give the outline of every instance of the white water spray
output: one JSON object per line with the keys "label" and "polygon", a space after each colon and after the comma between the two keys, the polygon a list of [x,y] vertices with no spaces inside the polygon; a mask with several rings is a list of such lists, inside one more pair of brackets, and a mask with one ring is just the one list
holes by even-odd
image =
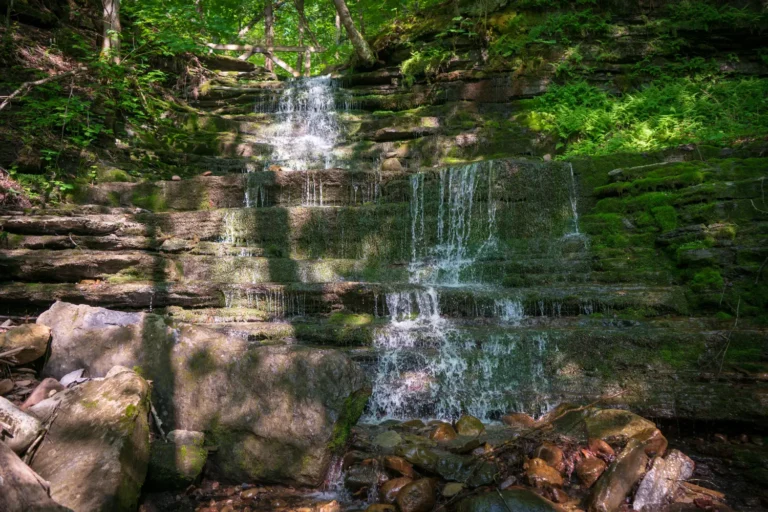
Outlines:
{"label": "white water spray", "polygon": [[321,169],[333,167],[335,161],[333,151],[341,133],[341,129],[335,97],[338,88],[328,75],[306,79],[297,79],[287,82],[281,94],[275,114],[278,120],[269,126],[265,142],[274,147],[272,162],[291,170]]}

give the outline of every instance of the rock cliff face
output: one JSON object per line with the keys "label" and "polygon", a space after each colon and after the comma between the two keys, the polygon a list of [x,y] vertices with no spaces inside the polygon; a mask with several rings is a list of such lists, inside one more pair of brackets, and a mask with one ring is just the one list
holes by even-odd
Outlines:
{"label": "rock cliff face", "polygon": [[[558,158],[558,134],[547,128],[529,100],[571,77],[616,93],[651,79],[637,68],[674,66],[678,51],[704,59],[732,77],[764,77],[768,71],[756,37],[725,30],[712,37],[696,29],[673,40],[628,11],[610,20],[603,44],[572,34],[580,59],[561,42],[526,41],[524,59],[493,59],[472,40],[458,37],[452,43],[462,56],[447,60],[435,74],[406,74],[410,39],[425,41],[443,28],[422,27],[375,42],[385,67],[315,83],[331,108],[286,119],[286,90],[304,94],[300,85],[258,80],[249,72],[219,72],[186,112],[168,112],[179,135],[171,146],[136,136],[114,162],[99,169],[100,180],[79,185],[66,205],[0,213],[0,308],[11,315],[32,315],[53,331],[52,354],[45,371],[54,378],[81,367],[100,377],[118,363],[152,379],[159,416],[173,428],[203,432],[218,448],[211,467],[226,477],[318,485],[328,464],[329,446],[339,447],[363,409],[368,381],[374,385],[368,418],[454,416],[468,408],[488,421],[514,410],[539,414],[562,400],[583,403],[599,399],[653,417],[761,423],[768,417],[766,305],[768,210],[763,185],[768,172],[765,141],[755,136],[726,147],[690,144]],[[284,131],[297,124],[311,132],[312,123],[322,127],[322,158],[306,156]],[[141,171],[145,161],[161,162],[167,179],[136,181],[125,170]],[[500,26],[514,14],[501,5],[488,22]],[[513,492],[482,508],[518,500]]]}

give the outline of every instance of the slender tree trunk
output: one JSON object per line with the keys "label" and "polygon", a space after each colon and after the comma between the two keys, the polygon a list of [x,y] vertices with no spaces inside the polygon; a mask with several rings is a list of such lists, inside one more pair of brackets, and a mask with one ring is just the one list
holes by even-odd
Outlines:
{"label": "slender tree trunk", "polygon": [[333,0],[341,21],[345,28],[349,38],[355,50],[360,61],[363,66],[372,66],[376,61],[374,53],[360,32],[356,29],[349,10],[344,0]]}
{"label": "slender tree trunk", "polygon": [[[264,15],[265,27],[265,46],[269,47],[274,45],[274,31],[273,8],[272,0],[266,0]],[[267,56],[265,63],[265,67],[269,72],[273,71],[273,61]]]}
{"label": "slender tree trunk", "polygon": [[360,32],[364,37],[365,35],[365,31],[364,10],[360,0],[357,0],[357,2],[359,13],[359,20]]}
{"label": "slender tree trunk", "polygon": [[[341,39],[341,19],[337,11],[335,14],[335,44],[337,48],[340,43]],[[334,57],[338,60],[340,56],[338,50],[337,50]]]}
{"label": "slender tree trunk", "polygon": [[120,35],[121,29],[119,13],[120,7],[120,0],[103,0],[104,13],[103,22],[103,32],[102,57],[110,57],[116,65],[120,63]]}
{"label": "slender tree trunk", "polygon": [[11,15],[13,7],[14,1],[15,0],[10,0],[8,3],[7,7],[6,18],[6,34],[7,36],[10,32],[11,22]]}
{"label": "slender tree trunk", "polygon": [[[242,38],[258,23],[259,23],[264,15],[264,11],[257,13],[242,27],[238,33],[238,38]],[[275,12],[283,6],[286,0],[280,0],[282,1],[275,2],[273,6],[273,12]]]}
{"label": "slender tree trunk", "polygon": [[[299,15],[298,38],[298,46],[303,46],[304,38],[304,31],[305,29],[303,20],[304,16],[304,0],[295,0],[295,6]],[[297,57],[297,69],[300,74],[302,72],[303,68],[304,55],[298,52]]]}

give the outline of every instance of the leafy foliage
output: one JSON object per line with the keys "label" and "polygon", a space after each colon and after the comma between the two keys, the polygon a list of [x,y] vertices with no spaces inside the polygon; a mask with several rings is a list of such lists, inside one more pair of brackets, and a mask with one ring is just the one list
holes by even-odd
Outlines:
{"label": "leafy foliage", "polygon": [[648,151],[681,144],[704,142],[721,145],[738,139],[758,136],[768,131],[768,80],[755,78],[743,79],[728,79],[662,78],[635,92],[623,95],[611,94],[583,81],[553,86],[547,93],[532,101],[533,110],[543,121],[544,127],[556,133],[561,140],[561,145],[569,142],[565,155],[592,155],[623,151]]}

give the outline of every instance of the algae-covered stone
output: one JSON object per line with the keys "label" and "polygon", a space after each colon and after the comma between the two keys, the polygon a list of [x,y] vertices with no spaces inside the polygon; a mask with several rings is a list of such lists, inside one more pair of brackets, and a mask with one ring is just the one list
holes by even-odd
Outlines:
{"label": "algae-covered stone", "polygon": [[481,420],[473,416],[468,415],[464,415],[456,422],[456,430],[459,435],[470,436],[479,436],[485,432],[485,428]]}
{"label": "algae-covered stone", "polygon": [[409,462],[418,468],[440,476],[446,480],[466,483],[470,488],[489,484],[493,481],[497,468],[495,464],[485,461],[477,460],[469,456],[462,456],[438,449],[420,445],[409,445],[399,449],[400,454]]}
{"label": "algae-covered stone", "polygon": [[629,411],[614,409],[605,409],[595,411],[585,417],[584,420],[589,438],[595,438],[610,442],[613,441],[623,443],[633,436],[649,429],[655,429],[655,424]]}
{"label": "algae-covered stone", "polygon": [[169,432],[168,442],[157,440],[151,444],[149,466],[145,486],[150,489],[165,490],[185,487],[192,483],[201,473],[207,458],[207,450],[203,447],[204,437],[203,432],[176,431]]}
{"label": "algae-covered stone", "polygon": [[402,437],[397,432],[391,431],[386,431],[377,435],[371,442],[376,446],[386,449],[390,449],[395,447],[402,442]]}
{"label": "algae-covered stone", "polygon": [[387,482],[388,476],[378,468],[372,465],[355,465],[348,469],[345,474],[344,481],[345,487],[354,492],[366,489],[375,488]]}
{"label": "algae-covered stone", "polygon": [[104,510],[117,511],[133,511],[137,509],[139,493],[146,476],[149,454],[149,428],[147,419],[149,411],[149,385],[144,379],[132,371],[125,369],[105,379],[93,380],[59,393],[31,408],[29,412],[44,421],[56,414],[45,441],[40,446],[31,464],[32,469],[51,483],[51,496],[59,503],[78,511]]}
{"label": "algae-covered stone", "polygon": [[458,512],[507,512],[511,511],[518,512],[557,512],[561,510],[558,506],[544,498],[526,489],[510,489],[504,491],[494,492],[490,492],[466,498],[459,503],[458,508]]}

